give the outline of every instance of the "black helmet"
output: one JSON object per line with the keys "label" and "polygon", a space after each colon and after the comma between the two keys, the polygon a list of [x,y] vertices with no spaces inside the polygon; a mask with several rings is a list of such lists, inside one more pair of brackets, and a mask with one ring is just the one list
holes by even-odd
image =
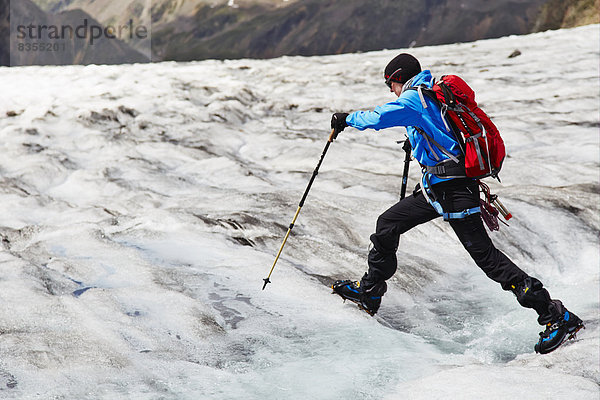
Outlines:
{"label": "black helmet", "polygon": [[384,71],[384,78],[387,85],[391,88],[391,82],[395,81],[403,84],[411,78],[421,72],[421,67],[419,61],[412,55],[405,53],[401,53],[388,63]]}

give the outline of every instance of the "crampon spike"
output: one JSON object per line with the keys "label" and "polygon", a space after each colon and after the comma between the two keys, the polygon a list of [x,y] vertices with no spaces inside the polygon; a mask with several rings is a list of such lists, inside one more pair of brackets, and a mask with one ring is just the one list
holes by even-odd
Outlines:
{"label": "crampon spike", "polygon": [[576,339],[576,335],[581,329],[585,329],[585,325],[582,324],[573,332],[568,336],[567,340]]}

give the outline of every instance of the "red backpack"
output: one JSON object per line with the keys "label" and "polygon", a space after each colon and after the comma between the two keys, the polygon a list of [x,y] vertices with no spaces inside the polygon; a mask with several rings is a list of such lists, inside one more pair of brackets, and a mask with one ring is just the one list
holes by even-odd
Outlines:
{"label": "red backpack", "polygon": [[474,92],[463,79],[455,75],[446,75],[436,82],[431,89],[422,86],[415,88],[420,92],[425,93],[437,101],[442,110],[442,114],[451,127],[464,155],[465,172],[467,177],[480,178],[491,176],[496,178],[501,168],[506,153],[504,143],[496,127],[487,115],[477,105]]}

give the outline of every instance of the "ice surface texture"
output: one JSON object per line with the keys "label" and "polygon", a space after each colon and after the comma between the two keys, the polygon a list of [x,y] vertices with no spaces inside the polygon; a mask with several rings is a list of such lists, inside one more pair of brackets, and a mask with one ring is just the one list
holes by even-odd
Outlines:
{"label": "ice surface texture", "polygon": [[[377,216],[398,198],[402,165],[402,129],[362,133],[348,128],[331,147],[266,291],[260,289],[329,133],[330,113],[371,108],[391,99],[380,71],[398,50],[320,57],[287,57],[266,61],[248,60],[118,66],[0,68],[0,137],[0,197],[2,250],[0,262],[0,397],[15,399],[59,398],[80,399],[507,399],[593,399],[598,397],[598,244],[599,220],[598,25],[569,30],[411,50],[436,77],[449,72],[461,75],[476,89],[479,102],[500,128],[508,149],[501,185],[491,184],[514,216],[510,227],[492,235],[496,244],[529,273],[541,279],[553,295],[587,322],[579,340],[545,357],[532,353],[539,329],[534,311],[523,309],[475,266],[444,221],[435,221],[404,235],[398,255],[401,267],[392,281],[376,319],[333,297],[325,284],[336,278],[360,278],[366,267],[366,255]],[[413,164],[409,184],[417,183],[418,168]],[[517,48],[521,56],[507,58]]]}

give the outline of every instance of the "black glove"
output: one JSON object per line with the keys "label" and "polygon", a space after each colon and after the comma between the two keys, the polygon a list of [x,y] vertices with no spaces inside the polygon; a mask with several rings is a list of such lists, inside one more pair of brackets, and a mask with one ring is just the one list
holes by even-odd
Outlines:
{"label": "black glove", "polygon": [[331,124],[331,128],[334,129],[334,139],[336,138],[338,133],[344,130],[348,125],[346,122],[346,117],[350,114],[346,113],[335,113],[332,115]]}

